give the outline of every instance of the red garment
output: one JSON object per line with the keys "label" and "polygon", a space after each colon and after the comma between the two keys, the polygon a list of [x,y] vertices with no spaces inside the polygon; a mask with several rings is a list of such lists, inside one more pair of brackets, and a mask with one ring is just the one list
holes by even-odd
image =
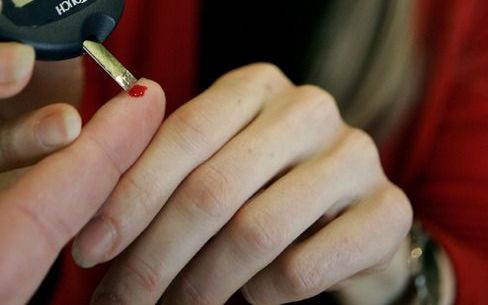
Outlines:
{"label": "red garment", "polygon": [[[488,2],[483,0],[420,0],[420,31],[427,64],[427,74],[420,105],[405,132],[388,151],[383,152],[386,168],[390,175],[410,196],[417,217],[423,221],[427,228],[446,248],[455,266],[457,281],[457,305],[480,305],[488,303],[484,298],[488,296],[488,210]],[[156,80],[165,88],[170,112],[194,95],[197,53],[199,4],[197,0],[182,0],[146,1],[128,0],[126,13],[120,25],[107,45],[135,74]],[[52,305],[77,305],[88,304],[90,296],[102,275],[105,267],[87,271],[76,267],[72,261],[69,249],[62,253],[62,277]],[[118,89],[108,77],[91,61],[87,61],[87,87],[82,111],[85,119],[89,118],[102,102],[109,99]]]}
{"label": "red garment", "polygon": [[427,55],[427,75],[419,108],[412,119],[411,124],[404,135],[398,139],[397,148],[389,152],[387,172],[409,195],[417,218],[423,222],[426,228],[446,249],[455,267],[457,286],[457,305],[487,304],[488,272],[488,2],[481,0],[420,1],[420,31],[424,48]]}

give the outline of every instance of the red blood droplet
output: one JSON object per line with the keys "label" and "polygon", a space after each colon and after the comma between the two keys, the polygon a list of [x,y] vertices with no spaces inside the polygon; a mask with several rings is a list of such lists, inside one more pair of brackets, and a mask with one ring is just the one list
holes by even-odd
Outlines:
{"label": "red blood droplet", "polygon": [[134,98],[143,97],[148,88],[146,86],[138,85],[134,85],[130,90],[128,93],[131,97],[136,97]]}

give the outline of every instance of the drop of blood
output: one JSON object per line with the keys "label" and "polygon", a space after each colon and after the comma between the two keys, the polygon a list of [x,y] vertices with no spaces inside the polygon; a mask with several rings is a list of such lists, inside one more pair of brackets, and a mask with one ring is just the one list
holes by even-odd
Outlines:
{"label": "drop of blood", "polygon": [[130,90],[128,93],[131,97],[136,97],[134,98],[143,97],[148,88],[146,86],[138,85],[134,85]]}

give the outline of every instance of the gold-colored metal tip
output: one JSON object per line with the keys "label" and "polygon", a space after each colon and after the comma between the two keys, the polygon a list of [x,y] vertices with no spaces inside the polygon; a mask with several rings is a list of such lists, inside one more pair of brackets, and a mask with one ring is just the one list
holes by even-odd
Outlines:
{"label": "gold-colored metal tip", "polygon": [[130,90],[137,80],[111,53],[100,43],[92,41],[87,40],[83,42],[83,47],[87,54],[89,54],[110,76],[126,91]]}

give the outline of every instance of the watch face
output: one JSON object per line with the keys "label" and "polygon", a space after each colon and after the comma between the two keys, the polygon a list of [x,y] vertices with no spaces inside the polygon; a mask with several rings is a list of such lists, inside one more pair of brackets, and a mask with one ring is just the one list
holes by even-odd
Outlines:
{"label": "watch face", "polygon": [[15,7],[20,8],[34,1],[35,0],[10,0],[14,3]]}

